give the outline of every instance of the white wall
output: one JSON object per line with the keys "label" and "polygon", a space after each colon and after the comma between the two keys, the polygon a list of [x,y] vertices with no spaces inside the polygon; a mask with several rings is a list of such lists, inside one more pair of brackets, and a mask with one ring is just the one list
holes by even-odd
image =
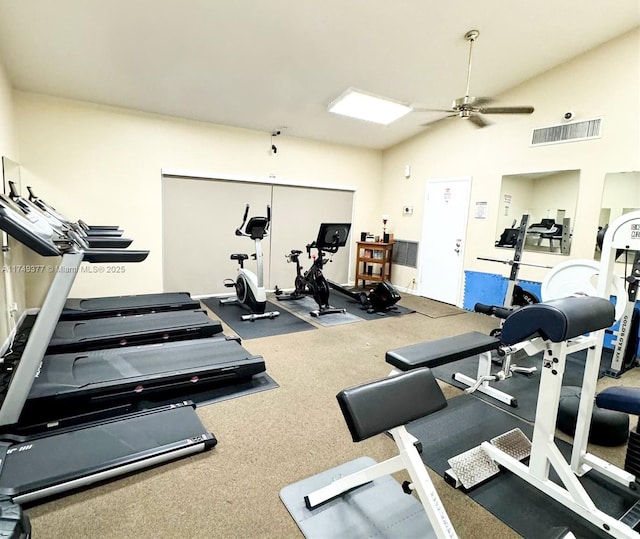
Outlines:
{"label": "white wall", "polygon": [[[571,257],[591,258],[598,221],[602,187],[606,173],[640,170],[640,102],[640,30],[635,30],[521,85],[498,99],[501,104],[533,104],[537,110],[530,116],[493,116],[493,126],[479,130],[462,121],[446,121],[426,130],[422,134],[381,153],[283,136],[278,139],[278,155],[270,155],[270,134],[213,125],[18,92],[14,94],[15,121],[24,185],[32,185],[39,194],[70,216],[97,222],[117,222],[136,240],[133,246],[152,250],[148,261],[128,267],[124,275],[80,274],[72,294],[79,296],[144,292],[161,290],[161,238],[160,169],[165,168],[199,171],[212,175],[276,176],[296,182],[357,186],[353,231],[378,230],[381,213],[390,214],[389,229],[399,239],[420,240],[427,179],[472,176],[471,210],[477,200],[489,202],[488,219],[470,219],[464,265],[466,269],[499,273],[502,269],[494,264],[475,260],[477,256],[504,258],[504,251],[493,248],[500,210],[500,180],[504,174],[580,169],[581,184],[574,225]],[[530,148],[531,129],[559,123],[565,110],[574,110],[578,119],[603,117],[602,139]],[[528,262],[552,265],[564,260],[557,255],[527,252]],[[418,271],[398,266],[394,271],[394,283],[410,283]],[[43,288],[42,279],[29,284],[30,304],[35,304]],[[522,279],[542,280],[545,271],[524,267],[520,275]],[[403,205],[414,205],[413,216],[402,216]],[[408,180],[403,177],[406,164],[411,165],[412,175]]]}
{"label": "white wall", "polygon": [[[1,259],[2,269],[0,273],[0,343],[4,340],[15,321],[15,314],[22,311],[25,301],[24,280],[22,275],[18,273],[7,273],[10,266],[20,264],[22,260],[21,247],[10,240],[9,245],[10,249],[8,253],[4,253]],[[0,58],[0,156],[4,156],[18,162],[18,154],[15,131],[14,104],[12,90],[2,61]],[[16,302],[17,308],[13,318],[8,318],[7,289],[11,291],[8,297],[11,303]]]}
{"label": "white wall", "polygon": [[[209,175],[267,177],[271,175],[297,183],[312,185],[350,185],[356,187],[353,231],[366,230],[379,220],[381,179],[381,152],[347,147],[281,135],[277,140],[278,154],[271,155],[270,134],[238,129],[25,93],[15,92],[16,123],[23,185],[31,185],[38,194],[67,216],[95,223],[117,223],[135,240],[131,248],[150,249],[151,253],[146,262],[128,265],[123,275],[85,273],[78,275],[71,294],[77,297],[153,292],[162,290],[161,168],[203,172]],[[29,282],[28,305],[37,305],[48,283],[39,276]],[[216,249],[216,239],[212,234],[211,245],[203,248]],[[233,222],[227,228],[232,231],[239,223]],[[227,260],[228,255],[220,252],[221,259]]]}
{"label": "white wall", "polygon": [[[494,263],[478,261],[477,256],[505,258],[504,250],[493,248],[499,215],[505,209],[499,199],[501,177],[507,174],[579,169],[581,183],[575,219],[571,254],[572,258],[591,258],[599,216],[600,203],[605,175],[610,172],[640,170],[640,40],[640,30],[636,29],[527,82],[500,97],[497,103],[507,105],[534,105],[537,110],[530,116],[492,116],[493,126],[478,130],[463,120],[448,120],[426,130],[422,134],[383,152],[383,211],[391,215],[392,231],[397,239],[420,240],[427,179],[472,176],[471,208],[464,265],[465,269],[499,274],[504,268]],[[529,145],[532,129],[562,123],[562,113],[568,110],[575,111],[578,120],[603,116],[603,137],[595,140],[535,147]],[[553,265],[565,260],[558,255],[528,252],[523,260],[535,263]],[[394,270],[394,282],[405,283],[417,276],[417,270],[397,266]],[[473,219],[473,208],[476,201],[487,201],[489,205],[487,220]],[[546,270],[522,267],[520,278],[541,281]],[[402,216],[402,205],[414,205],[413,216]],[[406,164],[412,167],[411,179],[405,179],[403,173]]]}

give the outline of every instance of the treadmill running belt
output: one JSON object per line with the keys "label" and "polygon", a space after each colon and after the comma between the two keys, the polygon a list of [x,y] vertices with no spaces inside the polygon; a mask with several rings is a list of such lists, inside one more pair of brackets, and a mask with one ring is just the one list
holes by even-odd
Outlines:
{"label": "treadmill running belt", "polygon": [[210,338],[172,342],[143,346],[44,356],[38,375],[34,380],[21,419],[22,424],[31,424],[88,412],[92,409],[124,403],[128,404],[149,398],[161,392],[175,394],[191,393],[221,381],[235,383],[241,379],[249,378],[266,370],[264,358],[252,355],[235,340],[223,336]]}
{"label": "treadmill running belt", "polygon": [[63,353],[81,350],[92,350],[166,341],[173,340],[209,337],[222,332],[221,322],[212,320],[204,311],[174,311],[128,316],[93,319],[80,321],[62,321],[57,324],[49,344],[47,353]]}
{"label": "treadmill running belt", "polygon": [[179,293],[163,293],[91,298],[71,298],[66,301],[65,305],[59,320],[75,320],[147,313],[180,310],[196,310],[201,308],[200,303],[192,298],[187,292]]}
{"label": "treadmill running belt", "polygon": [[4,443],[2,465],[0,473],[0,493],[12,497],[17,503],[22,503],[119,475],[126,472],[156,464],[156,459],[165,460],[207,449],[216,445],[216,439],[202,424],[190,403],[184,403],[151,410],[86,427],[29,439],[22,443]]}

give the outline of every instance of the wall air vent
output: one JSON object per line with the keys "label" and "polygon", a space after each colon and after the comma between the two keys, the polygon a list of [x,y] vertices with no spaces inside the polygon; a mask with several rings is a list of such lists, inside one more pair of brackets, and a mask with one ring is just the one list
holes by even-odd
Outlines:
{"label": "wall air vent", "polygon": [[532,146],[553,144],[580,141],[593,139],[601,137],[602,118],[595,118],[595,119],[566,123],[557,125],[534,129],[532,133],[532,139],[531,144]]}
{"label": "wall air vent", "polygon": [[394,239],[392,255],[392,260],[393,264],[417,268],[418,242]]}

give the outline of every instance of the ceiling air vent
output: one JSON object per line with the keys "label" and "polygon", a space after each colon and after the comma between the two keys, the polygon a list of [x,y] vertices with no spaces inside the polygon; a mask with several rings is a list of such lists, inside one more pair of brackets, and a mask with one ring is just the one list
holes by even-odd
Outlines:
{"label": "ceiling air vent", "polygon": [[601,134],[602,118],[598,118],[588,120],[561,124],[557,125],[533,129],[531,146],[540,145],[555,144],[559,143],[579,141],[600,138]]}

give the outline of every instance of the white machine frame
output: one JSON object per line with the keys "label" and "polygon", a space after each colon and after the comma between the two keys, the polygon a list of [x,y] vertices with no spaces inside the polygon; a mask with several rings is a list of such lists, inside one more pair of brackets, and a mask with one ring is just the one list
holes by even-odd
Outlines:
{"label": "white machine frame", "polygon": [[[614,537],[640,538],[639,534],[620,521],[598,509],[577,478],[592,469],[626,486],[630,486],[635,480],[634,476],[593,455],[586,452],[586,448],[600,360],[604,330],[600,330],[589,335],[558,343],[544,341],[545,349],[529,464],[524,464],[488,442],[484,442],[480,445],[492,459],[578,515]],[[587,356],[571,464],[567,463],[554,440],[556,423],[567,355],[587,348]],[[548,478],[552,467],[563,484],[559,485]]]}
{"label": "white machine frame", "polygon": [[[488,442],[484,442],[480,445],[493,460],[597,527],[614,537],[640,539],[640,534],[624,523],[598,509],[578,479],[592,469],[628,488],[635,483],[635,476],[588,452],[587,448],[605,332],[604,328],[581,337],[558,343],[544,341],[545,348],[529,463],[526,465]],[[585,348],[587,352],[574,440],[570,464],[563,457],[554,440],[561,390],[567,355]],[[598,296],[608,299],[612,292],[612,278],[616,249],[640,250],[640,210],[622,216],[614,221],[605,235],[602,251],[601,266],[597,289]],[[549,479],[549,472],[552,467],[563,484],[559,485]]]}
{"label": "white machine frame", "polygon": [[440,499],[416,447],[417,439],[408,432],[404,426],[398,426],[388,431],[393,438],[399,450],[399,454],[391,458],[344,477],[335,480],[330,484],[307,495],[305,501],[308,508],[312,509],[346,492],[382,477],[401,471],[406,470],[411,480],[410,488],[416,492],[438,539],[454,539],[458,536]]}
{"label": "white machine frame", "polygon": [[[236,290],[236,296],[219,300],[220,305],[231,304],[245,305],[251,307],[250,303],[254,300],[257,305],[266,305],[267,301],[263,275],[264,268],[263,253],[261,243],[262,239],[268,236],[268,229],[271,219],[269,206],[267,206],[267,225],[265,229],[263,237],[258,237],[252,238],[251,234],[243,230],[247,221],[250,206],[247,203],[242,223],[235,233],[237,236],[248,237],[254,240],[255,247],[255,252],[254,256],[248,258],[254,258],[256,262],[256,273],[244,267],[242,260],[238,260],[239,266],[235,282],[236,283],[224,286],[234,286]],[[279,311],[266,311],[261,313],[252,312],[241,316],[242,321],[253,321],[266,318],[272,319],[280,315]],[[238,292],[238,288],[243,289],[244,297],[239,297]]]}

